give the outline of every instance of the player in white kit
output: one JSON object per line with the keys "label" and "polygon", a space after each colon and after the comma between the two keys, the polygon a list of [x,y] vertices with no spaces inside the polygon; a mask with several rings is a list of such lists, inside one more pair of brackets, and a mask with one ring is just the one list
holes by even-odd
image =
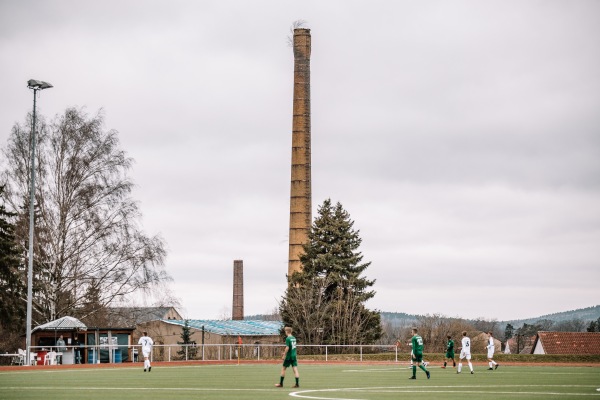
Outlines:
{"label": "player in white kit", "polygon": [[138,344],[141,345],[141,348],[144,359],[144,373],[146,370],[151,371],[151,366],[149,358],[152,351],[153,340],[148,336],[146,331],[144,331],[143,336],[139,339]]}
{"label": "player in white kit", "polygon": [[495,351],[495,347],[494,340],[492,332],[488,332],[488,343],[486,347],[487,351],[487,359],[488,357],[489,366],[488,370],[493,370],[498,368],[499,364],[493,360],[493,356]]}
{"label": "player in white kit", "polygon": [[459,360],[457,372],[459,374],[461,373],[462,365],[462,360],[466,358],[470,369],[471,374],[474,374],[473,367],[471,360],[471,343],[470,339],[467,335],[467,331],[462,331],[463,337],[461,341],[462,346],[460,355]]}

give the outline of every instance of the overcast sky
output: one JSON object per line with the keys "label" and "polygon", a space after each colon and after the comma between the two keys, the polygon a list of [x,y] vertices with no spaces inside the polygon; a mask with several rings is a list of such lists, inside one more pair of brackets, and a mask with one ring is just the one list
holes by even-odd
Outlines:
{"label": "overcast sky", "polygon": [[34,99],[25,82],[31,78],[51,82],[55,88],[41,92],[38,111],[49,119],[71,106],[84,107],[91,116],[103,108],[107,129],[118,130],[122,148],[136,161],[130,175],[136,184],[133,196],[139,202],[146,234],[160,234],[168,244],[167,270],[174,279],[172,288],[182,301],[186,318],[211,319],[232,311],[233,259],[244,260],[245,314],[267,313],[274,309],[286,286],[288,245],[293,73],[293,55],[287,41],[293,21],[304,20],[312,35],[311,63],[313,215],[326,197],[343,204],[360,231],[364,260],[372,262],[365,276],[375,280],[376,297],[367,305],[383,311],[506,319],[526,318],[600,304],[600,1],[345,1],[79,1],[1,0],[0,11],[0,146],[5,147],[13,123],[24,121]]}

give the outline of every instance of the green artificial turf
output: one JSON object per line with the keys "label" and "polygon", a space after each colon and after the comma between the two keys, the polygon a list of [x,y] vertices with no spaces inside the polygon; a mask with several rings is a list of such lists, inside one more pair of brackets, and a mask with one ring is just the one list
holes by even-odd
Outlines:
{"label": "green artificial turf", "polygon": [[472,376],[466,367],[460,375],[453,369],[430,368],[431,379],[427,380],[424,372],[417,369],[417,380],[408,380],[412,373],[406,366],[380,365],[300,365],[300,389],[291,389],[294,382],[293,372],[288,369],[283,388],[275,388],[274,384],[279,382],[280,366],[259,364],[178,366],[175,362],[172,366],[155,366],[152,371],[144,373],[141,366],[121,368],[29,370],[0,372],[0,400],[20,399],[52,400],[78,399],[106,400],[203,399],[213,400],[232,399],[347,399],[381,400],[406,398],[429,399],[498,399],[600,398],[600,368],[588,367],[518,367],[502,366],[493,372],[478,366]]}

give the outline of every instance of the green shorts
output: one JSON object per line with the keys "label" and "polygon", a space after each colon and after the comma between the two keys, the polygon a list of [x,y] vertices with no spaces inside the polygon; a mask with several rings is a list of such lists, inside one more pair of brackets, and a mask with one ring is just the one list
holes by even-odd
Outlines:
{"label": "green shorts", "polygon": [[422,362],[423,360],[423,354],[413,354],[413,360],[417,362]]}
{"label": "green shorts", "polygon": [[455,357],[455,353],[453,352],[447,352],[445,356],[447,358],[453,358]]}
{"label": "green shorts", "polygon": [[288,367],[292,366],[293,367],[297,367],[298,363],[297,364],[297,359],[285,359],[283,363],[283,367],[287,368]]}

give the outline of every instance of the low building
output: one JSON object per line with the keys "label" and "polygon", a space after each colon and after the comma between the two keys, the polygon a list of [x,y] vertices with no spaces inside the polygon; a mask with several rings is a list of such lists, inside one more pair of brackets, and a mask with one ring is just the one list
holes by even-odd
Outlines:
{"label": "low building", "polygon": [[[149,336],[153,338],[155,345],[155,356],[160,360],[172,360],[178,358],[177,354],[182,351],[183,347],[177,346],[182,340],[183,329],[187,321],[191,340],[193,347],[203,347],[201,352],[194,350],[195,356],[187,358],[206,359],[219,359],[228,358],[238,345],[251,357],[258,354],[258,347],[263,347],[264,354],[271,353],[274,345],[283,345],[283,337],[281,333],[283,324],[278,321],[245,320],[163,320],[145,322],[138,325],[134,336],[138,338],[142,336],[142,331],[147,331]],[[179,354],[180,359],[183,354]]]}
{"label": "low building", "polygon": [[[488,334],[486,332],[482,332],[471,338],[471,347],[472,345],[471,352],[474,353],[487,353],[488,338]],[[494,340],[494,345],[496,353],[499,353],[501,350],[502,342],[498,339],[494,337],[493,342]],[[477,349],[473,347],[478,346]],[[460,343],[460,340],[457,341]]]}
{"label": "low building", "polygon": [[37,353],[38,363],[43,364],[43,356],[49,352],[58,350],[57,341],[59,337],[63,336],[66,350],[62,352],[62,364],[87,363],[118,363],[131,360],[133,352],[132,343],[132,334],[135,328],[129,327],[122,328],[116,327],[88,327],[75,317],[66,316],[35,327],[32,331],[32,347],[31,351]]}
{"label": "low building", "polygon": [[107,319],[110,325],[115,326],[121,326],[134,327],[145,322],[157,320],[182,320],[183,318],[175,308],[170,306],[168,307],[111,307],[107,309]]}
{"label": "low building", "polygon": [[505,354],[531,354],[531,353],[536,336],[532,336],[516,335],[506,341],[504,351]]}
{"label": "low building", "polygon": [[537,334],[531,354],[553,354],[576,355],[600,355],[600,332],[555,332],[541,331]]}

